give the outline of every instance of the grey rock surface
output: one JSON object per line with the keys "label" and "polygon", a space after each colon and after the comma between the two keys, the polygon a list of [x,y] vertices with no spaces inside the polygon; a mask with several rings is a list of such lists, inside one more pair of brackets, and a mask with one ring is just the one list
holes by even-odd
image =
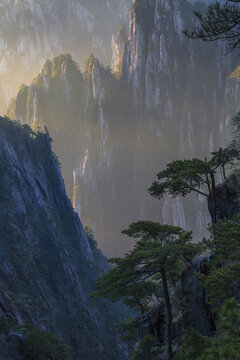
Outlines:
{"label": "grey rock surface", "polygon": [[103,299],[94,301],[89,295],[94,289],[96,279],[109,268],[107,261],[96,247],[94,240],[85,233],[81,222],[66,194],[64,183],[56,158],[52,151],[49,133],[33,133],[30,128],[11,121],[5,118],[0,118],[0,252],[1,256],[0,271],[0,308],[2,312],[16,323],[28,322],[38,328],[49,330],[74,349],[75,358],[94,359],[114,359],[125,358],[126,350],[118,338],[116,327],[117,322],[126,316],[126,308],[119,305],[114,305]]}
{"label": "grey rock surface", "polygon": [[34,76],[38,73],[47,59],[60,54],[70,52],[79,63],[84,64],[89,54],[93,53],[97,56],[105,63],[110,65],[111,51],[111,37],[113,32],[123,23],[127,24],[129,15],[130,0],[26,0],[2,0],[0,6],[0,112],[3,115],[11,97],[15,95],[18,89],[21,84],[30,82]]}
{"label": "grey rock surface", "polygon": [[191,196],[185,199],[166,197],[160,201],[151,198],[147,190],[156,178],[156,174],[170,162],[179,159],[198,157],[203,159],[213,151],[225,146],[231,138],[231,129],[230,120],[238,106],[238,80],[229,78],[236,66],[236,59],[232,56],[225,57],[222,44],[191,41],[183,36],[182,30],[194,26],[193,9],[206,9],[205,5],[198,2],[194,5],[184,0],[148,0],[143,2],[139,1],[140,7],[131,9],[128,35],[126,40],[123,27],[115,34],[113,66],[118,72],[114,75],[104,68],[95,57],[90,57],[84,74],[80,73],[76,65],[68,55],[61,56],[49,62],[44,66],[43,71],[29,86],[23,86],[9,107],[9,115],[33,126],[47,125],[53,138],[54,150],[60,159],[68,193],[76,210],[84,223],[94,230],[98,244],[108,257],[126,253],[133,244],[121,235],[121,231],[134,221],[145,219],[169,223],[193,230],[195,240],[201,239],[210,220],[205,200],[197,196]]}

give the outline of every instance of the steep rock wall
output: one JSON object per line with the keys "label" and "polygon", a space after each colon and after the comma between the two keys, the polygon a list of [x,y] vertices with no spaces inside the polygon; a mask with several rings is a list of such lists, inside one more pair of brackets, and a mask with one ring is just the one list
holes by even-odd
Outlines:
{"label": "steep rock wall", "polygon": [[239,214],[240,212],[240,183],[239,174],[235,174],[231,175],[227,180],[218,186],[216,190],[217,204],[217,217],[220,221],[221,220],[225,218],[232,219],[234,215]]}
{"label": "steep rock wall", "polygon": [[235,60],[231,56],[227,58],[223,56],[224,49],[217,43],[208,44],[187,40],[182,33],[182,29],[191,27],[194,23],[193,10],[200,7],[204,11],[204,5],[199,3],[194,6],[186,1],[171,0],[137,1],[133,3],[127,42],[122,27],[115,37],[114,50],[116,57],[113,65],[118,72],[114,76],[101,66],[95,57],[90,56],[83,75],[69,56],[61,56],[46,64],[42,72],[29,87],[23,86],[9,108],[9,115],[34,126],[47,124],[54,141],[54,149],[60,159],[69,196],[73,198],[74,205],[84,223],[94,230],[98,243],[107,256],[114,256],[127,251],[131,245],[119,233],[133,221],[147,218],[184,227],[193,230],[196,239],[201,238],[209,220],[206,203],[201,197],[193,196],[186,199],[167,197],[159,202],[151,198],[147,190],[158,172],[171,160],[195,157],[203,158],[220,146],[225,146],[230,136],[229,127],[230,119],[227,92],[230,80],[229,76],[235,68]]}
{"label": "steep rock wall", "polygon": [[[126,315],[125,308],[118,305],[114,306],[105,300],[92,300],[88,294],[94,290],[94,284],[99,275],[106,271],[109,267],[108,263],[96,246],[92,238],[87,236],[78,215],[74,211],[65,191],[65,187],[55,155],[52,153],[49,133],[33,133],[28,126],[22,126],[5,118],[0,118],[0,240],[0,280],[1,284],[0,299],[0,308],[16,322],[26,321],[37,327],[51,331],[74,349],[75,358],[92,359],[116,359],[125,358],[125,351],[118,339],[115,326],[118,321]],[[11,303],[15,304],[15,311]]]}
{"label": "steep rock wall", "polygon": [[[219,132],[219,120],[225,95],[226,79],[234,68],[235,61],[230,57],[223,57],[224,49],[220,43],[209,44],[187,39],[182,32],[186,28],[191,29],[194,24],[193,10],[197,9],[186,1],[170,0],[150,0],[146,1],[136,0],[133,4],[130,21],[128,38],[122,58],[122,78],[126,80],[132,89],[135,107],[142,114],[145,109],[144,117],[149,118],[150,111],[154,122],[167,124],[169,130],[174,126],[176,130],[175,135],[181,154],[195,154],[201,152],[206,153],[220,142],[225,140],[225,134]],[[205,7],[198,4],[200,10],[204,11]],[[117,57],[115,63],[119,62]]]}
{"label": "steep rock wall", "polygon": [[23,86],[9,107],[8,113],[10,117],[19,119],[35,128],[47,125],[53,139],[54,150],[59,157],[68,193],[73,200],[73,205],[81,217],[84,223],[93,229],[100,247],[104,249],[107,255],[116,254],[121,247],[121,253],[129,250],[129,244],[126,242],[121,245],[118,241],[112,241],[121,234],[122,227],[127,225],[131,216],[131,205],[128,211],[126,205],[133,194],[134,158],[136,130],[136,117],[129,94],[128,88],[121,82],[115,79],[109,70],[102,67],[96,58],[90,56],[83,76],[75,63],[69,55],[64,55],[46,63],[41,74],[36,78],[30,86]]}

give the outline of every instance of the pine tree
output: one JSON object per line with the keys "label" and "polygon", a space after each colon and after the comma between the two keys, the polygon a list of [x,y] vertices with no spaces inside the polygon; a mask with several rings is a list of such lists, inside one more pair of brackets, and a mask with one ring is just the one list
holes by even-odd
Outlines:
{"label": "pine tree", "polygon": [[110,298],[113,302],[125,297],[129,297],[135,302],[137,298],[140,303],[145,299],[154,294],[147,285],[147,289],[151,291],[144,294],[144,291],[140,292],[137,297],[132,295],[134,288],[140,284],[140,288],[143,290],[150,280],[160,282],[165,303],[165,308],[167,316],[167,325],[168,359],[173,359],[172,342],[172,312],[170,288],[179,277],[186,265],[191,262],[193,258],[199,251],[199,245],[192,244],[192,239],[191,232],[186,232],[180,228],[168,225],[163,225],[149,221],[140,221],[130,225],[128,229],[123,231],[123,233],[137,240],[134,249],[127,254],[125,258],[118,258],[111,261],[116,265],[109,272],[101,277],[97,283],[97,291],[93,296],[104,296]]}
{"label": "pine tree", "polygon": [[208,240],[204,240],[205,248],[212,256],[208,274],[198,276],[202,284],[207,290],[211,303],[215,305],[227,298],[234,296],[234,283],[240,279],[240,215],[237,215],[231,220],[226,219],[221,221],[216,225],[212,225],[209,229],[211,235]]}
{"label": "pine tree", "polygon": [[206,13],[204,14],[196,10],[194,13],[198,20],[200,24],[200,26],[194,28],[190,31],[186,30],[184,32],[185,35],[192,39],[201,39],[205,41],[210,41],[221,40],[226,42],[227,52],[229,53],[236,49],[239,50],[240,48],[240,5],[239,7],[240,0],[227,0],[225,4],[221,4],[219,1],[209,6]]}
{"label": "pine tree", "polygon": [[212,153],[210,160],[205,159],[205,161],[199,159],[185,160],[178,160],[168,164],[166,169],[161,171],[157,176],[159,180],[154,182],[149,190],[151,195],[160,199],[166,194],[174,195],[175,196],[180,195],[184,197],[189,193],[194,192],[206,198],[208,203],[208,207],[212,222],[213,223],[217,223],[216,192],[216,177],[220,172],[224,181],[226,178],[226,168],[228,165],[232,165],[238,154],[237,150],[233,148],[227,148],[223,149],[221,148],[216,152]]}
{"label": "pine tree", "polygon": [[225,302],[220,311],[217,323],[217,330],[214,337],[208,337],[200,335],[193,329],[187,329],[185,335],[184,342],[179,351],[177,359],[180,360],[239,360],[240,348],[240,310],[239,305],[233,298]]}

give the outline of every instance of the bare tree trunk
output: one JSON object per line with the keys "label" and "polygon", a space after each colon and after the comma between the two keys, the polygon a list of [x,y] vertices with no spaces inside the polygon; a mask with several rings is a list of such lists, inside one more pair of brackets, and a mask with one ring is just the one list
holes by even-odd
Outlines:
{"label": "bare tree trunk", "polygon": [[216,224],[217,221],[216,216],[216,209],[214,209],[214,205],[213,201],[212,194],[211,194],[208,199],[208,207],[209,213],[211,217],[211,222],[212,224]]}
{"label": "bare tree trunk", "polygon": [[172,360],[173,359],[172,344],[172,312],[168,287],[166,275],[166,273],[164,269],[160,269],[161,276],[163,285],[163,288],[165,301],[167,316],[167,331],[168,351],[168,360]]}
{"label": "bare tree trunk", "polygon": [[213,225],[217,223],[217,219],[216,208],[217,207],[216,200],[216,187],[214,174],[211,174],[211,185],[210,202],[210,213]]}

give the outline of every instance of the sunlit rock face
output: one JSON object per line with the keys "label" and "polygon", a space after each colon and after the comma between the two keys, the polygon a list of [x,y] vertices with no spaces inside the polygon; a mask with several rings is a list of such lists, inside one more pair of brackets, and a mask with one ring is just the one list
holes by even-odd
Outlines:
{"label": "sunlit rock face", "polygon": [[193,25],[193,11],[195,7],[186,1],[168,0],[147,0],[133,3],[127,39],[123,27],[114,35],[113,52],[113,67],[116,71],[115,75],[103,68],[95,57],[90,56],[83,75],[70,56],[60,56],[46,63],[41,74],[35,79],[29,87],[23,86],[9,108],[9,114],[36,127],[46,123],[54,141],[54,150],[60,158],[63,173],[69,195],[84,224],[90,226],[96,234],[96,239],[106,255],[113,256],[126,253],[132,244],[120,234],[133,221],[141,219],[149,219],[177,225],[193,230],[196,239],[200,239],[209,220],[206,202],[202,197],[194,196],[184,200],[180,198],[174,199],[166,197],[160,201],[151,198],[147,190],[158,173],[169,161],[197,156],[203,158],[219,146],[224,146],[230,135],[228,130],[230,116],[227,109],[227,91],[229,84],[229,78],[235,67],[233,58],[222,56],[224,49],[217,43],[208,44],[186,39],[180,31]]}
{"label": "sunlit rock face", "polygon": [[231,117],[233,116],[240,111],[240,66],[238,66],[232,73],[229,77],[227,83],[225,91],[225,98],[224,109],[225,113],[224,114],[225,124],[223,122],[222,126],[224,129],[224,125],[228,124],[231,122]]}
{"label": "sunlit rock face", "polygon": [[127,41],[127,33],[124,25],[122,25],[122,26],[116,34],[113,34],[112,41],[112,52],[113,50],[112,62],[111,66],[114,73],[119,73],[120,76],[122,68],[121,70],[123,53],[124,51],[125,45]]}
{"label": "sunlit rock face", "polygon": [[0,85],[0,113],[5,112],[9,99],[16,94],[17,90],[22,83],[30,82],[33,77],[38,73],[47,59],[59,54],[70,52],[79,63],[83,64],[90,53],[94,53],[104,62],[110,65],[111,51],[111,36],[113,32],[117,30],[120,25],[128,22],[129,14],[130,0],[18,0],[3,0],[0,4]]}
{"label": "sunlit rock face", "polygon": [[[87,235],[79,218],[66,194],[64,183],[55,155],[52,153],[49,133],[33,133],[29,127],[19,125],[6,119],[0,118],[0,256],[1,260],[0,271],[0,316],[7,316],[20,325],[24,322],[32,323],[35,327],[49,330],[71,346],[74,351],[74,359],[127,359],[126,350],[121,344],[116,329],[116,324],[128,315],[125,307],[118,305],[113,305],[106,300],[94,300],[88,295],[94,290],[96,278],[101,274],[109,269],[108,263],[96,246],[92,237]],[[2,340],[1,336],[0,347],[1,351]]]}
{"label": "sunlit rock face", "polygon": [[76,64],[72,59],[70,55],[66,55],[55,58],[53,61],[47,61],[44,66],[42,72],[34,80],[30,86],[22,86],[15,101],[13,101],[9,108],[9,114],[11,118],[17,119],[24,123],[30,124],[34,129],[43,128],[46,123],[53,139],[58,137],[60,141],[54,142],[54,149],[64,165],[63,174],[69,194],[71,193],[72,185],[72,173],[75,163],[75,154],[78,153],[78,142],[80,129],[79,114],[83,114],[84,102],[84,79]]}
{"label": "sunlit rock face", "polygon": [[97,59],[92,56],[88,59],[84,75],[80,71],[70,55],[64,55],[55,58],[45,64],[41,73],[29,86],[23,86],[16,97],[9,106],[8,115],[30,125],[35,129],[43,128],[46,123],[54,142],[54,151],[58,156],[62,165],[62,170],[68,193],[73,201],[73,206],[78,212],[84,224],[90,226],[95,232],[97,241],[107,255],[112,255],[120,251],[124,252],[129,249],[129,243],[125,240],[125,244],[113,239],[119,238],[123,225],[127,226],[131,215],[131,207],[124,209],[129,200],[132,203],[134,169],[134,153],[136,133],[136,116],[132,106],[130,93],[123,83],[117,80],[109,71],[102,67]]}

